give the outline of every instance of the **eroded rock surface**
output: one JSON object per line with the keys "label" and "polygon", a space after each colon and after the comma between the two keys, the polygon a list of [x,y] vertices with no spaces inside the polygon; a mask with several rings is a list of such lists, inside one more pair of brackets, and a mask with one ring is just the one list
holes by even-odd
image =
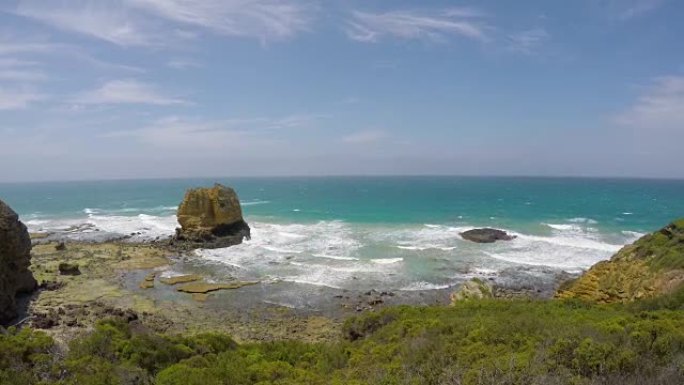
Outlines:
{"label": "eroded rock surface", "polygon": [[30,292],[36,289],[37,283],[29,269],[30,261],[31,241],[26,226],[19,219],[17,214],[4,202],[0,201],[0,324],[8,322],[17,316],[17,309],[16,298],[17,294]]}
{"label": "eroded rock surface", "polygon": [[513,240],[515,237],[502,230],[495,229],[489,228],[482,228],[470,230],[460,233],[463,238],[470,241],[478,243],[492,243],[500,240],[507,241]]}
{"label": "eroded rock surface", "polygon": [[243,239],[250,237],[250,228],[244,220],[238,196],[233,189],[216,183],[213,188],[199,188],[188,190],[183,201],[179,206],[177,215],[181,228],[179,228],[173,242],[178,245],[187,245],[191,247],[216,248],[227,247],[241,243]]}
{"label": "eroded rock surface", "polygon": [[459,288],[459,289],[453,292],[450,297],[452,303],[466,300],[494,298],[494,294],[493,287],[487,282],[477,278],[474,278],[463,283]]}
{"label": "eroded rock surface", "polygon": [[627,302],[656,296],[671,293],[681,287],[684,282],[684,219],[680,219],[660,230],[642,237],[634,243],[623,248],[608,261],[599,262],[577,279],[563,285],[556,296],[560,298],[578,298],[602,303]]}

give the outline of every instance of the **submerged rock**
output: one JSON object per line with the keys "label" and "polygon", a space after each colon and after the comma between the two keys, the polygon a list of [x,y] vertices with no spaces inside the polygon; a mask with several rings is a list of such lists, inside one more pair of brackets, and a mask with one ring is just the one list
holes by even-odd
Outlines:
{"label": "submerged rock", "polygon": [[509,241],[514,239],[515,237],[502,230],[495,229],[489,228],[482,228],[470,230],[460,233],[463,238],[470,241],[478,243],[491,243],[495,242],[499,240]]}
{"label": "submerged rock", "polygon": [[202,277],[198,275],[192,274],[187,275],[182,275],[170,277],[164,277],[160,278],[160,282],[169,285],[174,285],[182,283],[187,283],[197,281],[202,279]]}
{"label": "submerged rock", "polygon": [[217,283],[196,282],[188,283],[178,287],[177,291],[193,294],[206,294],[210,292],[221,290],[236,289],[246,286],[258,284],[260,282],[250,281],[237,281],[230,283]]}
{"label": "submerged rock", "polygon": [[0,323],[8,322],[17,316],[16,294],[31,292],[37,288],[37,283],[29,269],[30,263],[31,240],[25,225],[19,221],[18,215],[7,205],[0,200]]}
{"label": "submerged rock", "polygon": [[250,239],[250,228],[244,220],[239,200],[235,191],[231,188],[217,184],[211,188],[199,188],[188,190],[178,209],[177,215],[181,228],[177,229],[173,244],[189,244],[190,247],[219,248],[240,244],[245,238]]}
{"label": "submerged rock", "polygon": [[671,293],[680,288],[684,283],[684,219],[680,219],[660,230],[642,237],[634,243],[623,248],[609,260],[597,263],[576,280],[566,282],[557,292],[556,297],[561,298],[577,298],[602,303],[627,302]]}
{"label": "submerged rock", "polygon": [[476,278],[470,280],[463,283],[460,288],[452,293],[450,297],[452,304],[458,302],[466,300],[479,299],[494,298],[494,294],[492,286],[488,282]]}

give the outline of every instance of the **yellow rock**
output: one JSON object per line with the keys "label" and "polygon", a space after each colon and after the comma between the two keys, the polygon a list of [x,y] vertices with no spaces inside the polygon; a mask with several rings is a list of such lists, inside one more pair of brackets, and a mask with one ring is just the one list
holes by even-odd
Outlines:
{"label": "yellow rock", "polygon": [[603,303],[628,302],[670,293],[679,288],[684,282],[684,220],[679,220],[654,233],[646,235],[634,243],[623,248],[608,261],[603,261],[596,264],[578,279],[563,286],[556,294],[556,298],[576,298]]}
{"label": "yellow rock", "polygon": [[220,290],[233,289],[237,289],[245,286],[257,284],[259,282],[249,281],[236,281],[238,282],[226,283],[221,283],[217,284],[202,282],[194,282],[183,285],[177,288],[178,291],[193,294],[199,293],[204,294],[211,292]]}
{"label": "yellow rock", "polygon": [[235,223],[243,220],[240,203],[236,192],[231,188],[218,184],[211,188],[199,188],[188,190],[183,201],[180,205],[177,213],[178,221],[184,231],[203,230],[210,230],[219,225],[225,225]]}
{"label": "yellow rock", "polygon": [[148,274],[140,284],[140,288],[145,289],[155,288],[154,287],[154,282],[156,275],[157,274],[153,272],[153,273]]}
{"label": "yellow rock", "polygon": [[171,277],[166,277],[162,278],[161,277],[159,281],[165,284],[170,285],[176,285],[176,284],[192,282],[197,281],[202,279],[202,277],[198,275],[192,274],[188,275],[183,275]]}

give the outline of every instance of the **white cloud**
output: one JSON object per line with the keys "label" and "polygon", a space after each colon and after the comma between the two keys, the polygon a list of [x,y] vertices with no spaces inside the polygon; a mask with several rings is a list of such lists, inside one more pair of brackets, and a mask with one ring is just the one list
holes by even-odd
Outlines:
{"label": "white cloud", "polygon": [[180,70],[196,68],[202,68],[203,66],[199,62],[189,59],[173,59],[166,62],[167,66],[171,68]]}
{"label": "white cloud", "polygon": [[46,99],[45,95],[26,87],[14,88],[8,88],[0,85],[0,110],[19,110],[27,108],[32,103]]}
{"label": "white cloud", "polygon": [[306,30],[311,20],[310,9],[292,0],[207,0],[200,1],[190,0],[126,0],[126,2],[149,11],[154,14],[165,19],[188,25],[192,25],[211,30],[219,34],[231,36],[255,37],[261,40],[275,40],[292,37],[298,33]]}
{"label": "white cloud", "polygon": [[404,39],[444,40],[450,36],[459,36],[472,39],[481,40],[486,40],[486,31],[489,27],[481,21],[482,14],[470,9],[463,9],[453,8],[430,14],[413,11],[394,11],[383,13],[373,13],[354,11],[351,18],[348,22],[347,34],[349,38],[363,42],[376,42],[389,37]]}
{"label": "white cloud", "polygon": [[0,35],[0,55],[35,53],[48,53],[58,51],[66,46],[38,40],[30,40],[22,39],[7,35]]}
{"label": "white cloud", "polygon": [[117,131],[108,133],[103,136],[110,139],[121,138],[133,138],[143,144],[169,149],[181,149],[194,151],[209,150],[216,150],[228,148],[250,151],[248,144],[262,144],[274,143],[274,140],[270,139],[272,130],[283,129],[296,129],[310,126],[318,117],[314,115],[293,115],[280,118],[266,118],[262,117],[238,119],[211,120],[170,117],[160,119],[145,127],[133,130]]}
{"label": "white cloud", "polygon": [[684,128],[684,76],[665,76],[654,79],[652,85],[648,87],[631,107],[616,117],[616,121],[620,124],[648,129],[680,129]]}
{"label": "white cloud", "polygon": [[612,5],[618,18],[622,20],[629,20],[638,17],[655,10],[664,4],[666,0],[620,0],[617,3],[613,0]]}
{"label": "white cloud", "polygon": [[383,140],[388,138],[388,134],[384,131],[380,130],[368,130],[356,132],[344,137],[342,140],[343,142],[353,144],[362,144],[375,143]]}
{"label": "white cloud", "polygon": [[162,93],[155,87],[149,84],[130,79],[116,80],[107,82],[99,88],[95,90],[84,92],[74,98],[71,102],[81,104],[134,104],[169,105],[188,104],[188,102],[180,98],[167,96]]}
{"label": "white cloud", "polygon": [[21,0],[16,8],[15,13],[67,31],[75,32],[123,46],[165,46],[175,44],[178,40],[191,39],[197,36],[197,31],[191,30],[209,31],[219,35],[254,38],[264,41],[269,41],[285,39],[307,30],[312,19],[311,8],[300,4],[295,0],[206,0],[200,1],[186,0],[67,0],[48,2],[36,0]]}
{"label": "white cloud", "polygon": [[508,35],[510,44],[508,48],[512,51],[525,54],[533,54],[537,49],[551,38],[550,34],[544,28],[536,28]]}
{"label": "white cloud", "polygon": [[31,61],[20,60],[12,58],[4,58],[0,57],[0,81],[29,82],[34,82],[47,80],[48,76],[42,71],[36,68],[38,63]]}

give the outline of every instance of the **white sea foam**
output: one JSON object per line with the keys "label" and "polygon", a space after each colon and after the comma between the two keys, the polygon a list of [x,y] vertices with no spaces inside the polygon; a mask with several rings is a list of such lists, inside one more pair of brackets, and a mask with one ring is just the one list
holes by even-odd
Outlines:
{"label": "white sea foam", "polygon": [[583,229],[582,228],[576,225],[570,224],[547,224],[545,225],[555,230],[568,231],[580,231]]}
{"label": "white sea foam", "polygon": [[345,256],[341,256],[322,254],[313,254],[314,257],[321,258],[333,259],[338,260],[357,261],[360,259],[358,258]]}
{"label": "white sea foam", "polygon": [[568,219],[568,222],[577,223],[595,224],[599,223],[595,220],[590,218],[578,217],[574,217],[576,218],[572,218]]}
{"label": "white sea foam", "polygon": [[418,291],[433,290],[437,290],[446,289],[452,286],[448,284],[438,284],[422,281],[413,282],[408,285],[401,288],[398,290],[405,291]]}
{"label": "white sea foam", "polygon": [[630,243],[635,241],[644,236],[646,234],[640,232],[632,231],[624,230],[626,231],[622,231],[622,234],[630,238]]}
{"label": "white sea foam", "polygon": [[387,264],[391,264],[398,263],[403,261],[403,258],[381,258],[379,259],[371,259],[370,261],[377,264],[383,264],[381,265]]}
{"label": "white sea foam", "polygon": [[407,250],[420,251],[431,250],[435,250],[450,251],[456,249],[456,246],[450,246],[450,247],[435,245],[417,246],[397,245],[396,247],[400,249]]}
{"label": "white sea foam", "polygon": [[253,201],[248,201],[240,202],[240,205],[243,206],[248,206],[259,205],[268,204],[271,202],[266,200],[265,201],[259,200],[255,200]]}

